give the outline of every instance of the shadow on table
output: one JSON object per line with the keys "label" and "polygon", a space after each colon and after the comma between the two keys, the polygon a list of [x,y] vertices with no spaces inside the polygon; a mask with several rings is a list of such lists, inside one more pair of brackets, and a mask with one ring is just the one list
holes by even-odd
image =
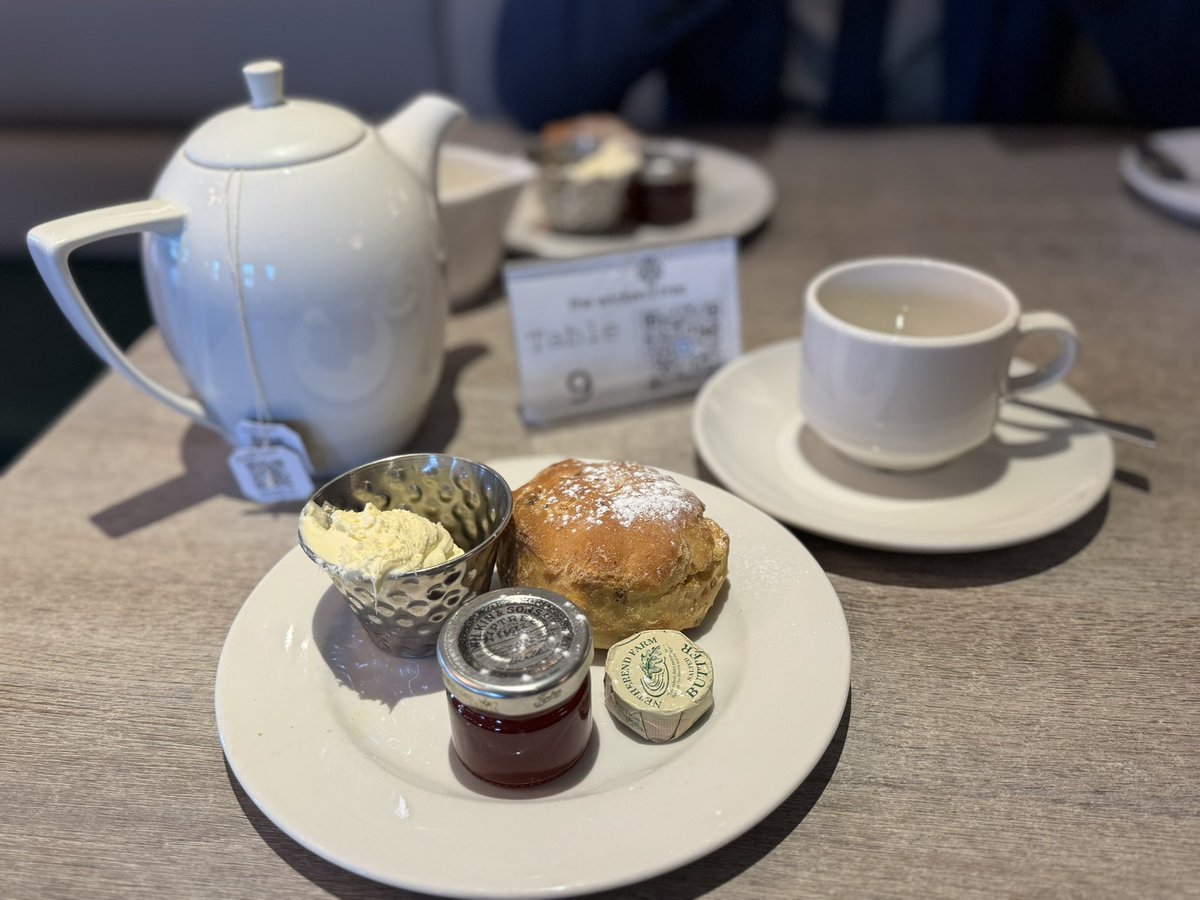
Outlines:
{"label": "shadow on table", "polygon": [[[1090,511],[1073,523],[1047,536],[1010,547],[966,553],[910,553],[872,549],[851,545],[788,526],[814,557],[825,572],[881,584],[938,589],[954,589],[1016,581],[1056,567],[1087,547],[1103,527],[1108,514],[1110,494],[1106,494]],[[1149,480],[1139,473],[1117,469],[1113,481],[1144,492],[1152,490]],[[717,486],[722,484],[697,456],[697,467],[702,479]]]}
{"label": "shadow on table", "polygon": [[1006,548],[962,553],[908,553],[862,548],[792,529],[826,572],[881,584],[934,589],[955,589],[1016,581],[1055,568],[1084,549],[1100,531],[1108,514],[1109,498],[1107,493],[1096,506],[1076,522],[1048,536]]}
{"label": "shadow on table", "polygon": [[[687,898],[702,896],[751,867],[787,838],[803,821],[822,795],[832,778],[842,754],[850,722],[853,690],[851,689],[840,722],[830,743],[810,775],[779,807],[753,828],[723,847],[688,865],[686,879],[682,879],[678,870],[632,885],[590,895],[595,900],[657,899],[662,897]],[[379,884],[342,869],[305,849],[284,833],[261,812],[245,792],[226,761],[226,774],[236,798],[248,820],[269,847],[298,873],[334,896],[341,898],[387,897],[395,898],[428,896]]]}
{"label": "shadow on table", "polygon": [[[221,437],[207,428],[193,425],[185,433],[180,450],[184,471],[177,476],[96,513],[91,517],[94,524],[109,537],[118,538],[158,522],[216,496],[240,498],[241,494],[226,463],[230,448]],[[445,355],[442,375],[430,405],[438,414],[428,416],[418,431],[398,453],[405,449],[435,452],[445,448],[457,432],[462,414],[454,392],[462,372],[476,360],[489,352],[483,344],[472,343],[449,349]],[[301,501],[253,507],[252,514],[294,513],[300,509]]]}

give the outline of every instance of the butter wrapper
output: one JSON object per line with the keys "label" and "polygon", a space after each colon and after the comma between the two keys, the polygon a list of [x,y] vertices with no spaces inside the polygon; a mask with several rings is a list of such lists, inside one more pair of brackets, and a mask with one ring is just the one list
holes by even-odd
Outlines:
{"label": "butter wrapper", "polygon": [[674,740],[691,728],[713,705],[713,667],[711,657],[681,632],[669,630],[652,630],[640,632],[613,645],[608,651],[605,668],[604,691],[606,707],[617,721],[648,741],[659,743]]}

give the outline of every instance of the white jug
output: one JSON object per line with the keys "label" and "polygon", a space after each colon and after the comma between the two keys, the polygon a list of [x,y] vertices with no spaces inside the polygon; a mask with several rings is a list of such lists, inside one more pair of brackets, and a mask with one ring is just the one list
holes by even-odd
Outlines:
{"label": "white jug", "polygon": [[[217,114],[193,131],[162,172],[150,199],[77,214],[31,229],[27,243],[40,273],[70,323],[105,362],[157,399],[233,442],[238,420],[283,422],[300,433],[318,475],[331,475],[399,450],[420,424],[441,374],[446,308],[445,263],[435,190],[438,149],[447,128],[463,113],[456,104],[436,96],[421,96],[376,130],[345,109],[318,102],[283,98],[283,65],[264,60],[243,68],[252,102]],[[74,249],[101,238],[142,231],[142,263],[154,320],[196,399],[173,392],[136,369],[96,320],[71,276],[67,259]]]}

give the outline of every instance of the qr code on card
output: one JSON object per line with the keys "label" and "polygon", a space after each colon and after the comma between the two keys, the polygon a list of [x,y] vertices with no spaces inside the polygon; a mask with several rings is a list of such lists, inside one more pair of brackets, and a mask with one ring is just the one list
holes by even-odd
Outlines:
{"label": "qr code on card", "polygon": [[228,462],[242,492],[247,498],[265,503],[307,498],[313,488],[312,481],[305,465],[297,453],[289,448],[277,445],[269,445],[262,447],[243,447],[235,449],[229,456]]}
{"label": "qr code on card", "polygon": [[645,312],[642,318],[644,345],[650,369],[649,386],[654,389],[702,381],[721,365],[721,307],[717,303],[682,304],[672,308]]}
{"label": "qr code on card", "polygon": [[250,476],[259,491],[273,493],[280,491],[290,491],[293,486],[293,482],[288,464],[282,459],[276,458],[260,458],[246,461]]}

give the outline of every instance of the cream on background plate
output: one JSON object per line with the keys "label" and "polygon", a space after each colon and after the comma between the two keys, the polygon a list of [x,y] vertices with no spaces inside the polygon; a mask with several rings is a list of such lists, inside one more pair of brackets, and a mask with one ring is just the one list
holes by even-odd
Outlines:
{"label": "cream on background plate", "polygon": [[[703,626],[688,631],[713,658],[715,703],[712,714],[675,743],[650,745],[619,729],[603,705],[603,653],[592,666],[593,738],[582,762],[564,778],[524,791],[491,787],[464,772],[449,745],[449,714],[435,658],[412,660],[387,656],[374,647],[326,576],[296,548],[284,556],[251,593],[231,626],[218,666],[215,691],[216,719],[225,756],[246,793],[278,827],[312,852],[357,874],[391,885],[443,895],[478,897],[566,896],[629,884],[677,868],[728,843],[766,817],[802,783],[824,753],[841,719],[849,688],[850,646],[845,617],[832,586],[814,559],[784,527],[743,501],[703,481],[674,476],[698,495],[731,537],[729,582]],[[557,458],[523,457],[490,462],[515,488]]]}
{"label": "cream on background plate", "polygon": [[696,144],[696,212],[690,221],[671,226],[640,225],[627,233],[589,235],[558,232],[549,228],[545,212],[538,197],[536,179],[523,190],[507,226],[506,243],[511,250],[547,258],[570,258],[591,254],[626,251],[661,244],[693,241],[725,236],[739,236],[750,232],[766,219],[776,203],[775,185],[764,169],[745,156],[705,144]]}
{"label": "cream on background plate", "polygon": [[[936,469],[899,474],[871,469],[843,458],[820,440],[805,423],[799,405],[802,348],[796,339],[762,347],[727,364],[709,379],[699,393],[693,411],[692,429],[697,451],[708,468],[726,487],[779,520],[807,531],[853,544],[909,552],[962,552],[989,549],[1025,542],[1059,530],[1089,512],[1107,492],[1115,468],[1111,438],[1051,415],[1006,405],[990,442]],[[1095,412],[1078,394],[1061,383],[1028,394],[1039,402],[1091,415]]]}

